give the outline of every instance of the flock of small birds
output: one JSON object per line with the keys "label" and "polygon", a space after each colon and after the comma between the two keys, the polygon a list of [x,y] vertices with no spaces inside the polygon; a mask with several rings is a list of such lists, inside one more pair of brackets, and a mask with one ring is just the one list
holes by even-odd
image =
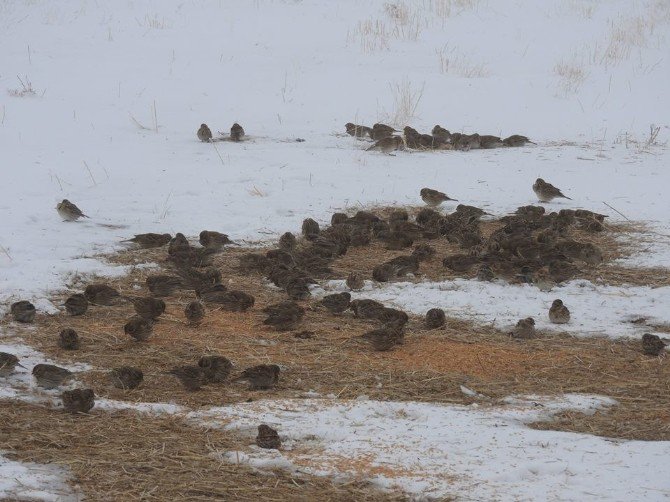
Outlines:
{"label": "flock of small birds", "polygon": [[374,141],[373,145],[366,149],[370,151],[379,151],[386,154],[406,148],[417,150],[453,150],[468,151],[478,149],[490,149],[504,147],[520,147],[532,142],[526,136],[515,134],[503,139],[497,136],[489,135],[453,133],[437,124],[432,130],[430,134],[423,134],[409,126],[404,127],[402,131],[397,130],[391,126],[381,123],[377,123],[370,127],[347,122],[345,129],[349,135],[359,139],[368,139]]}

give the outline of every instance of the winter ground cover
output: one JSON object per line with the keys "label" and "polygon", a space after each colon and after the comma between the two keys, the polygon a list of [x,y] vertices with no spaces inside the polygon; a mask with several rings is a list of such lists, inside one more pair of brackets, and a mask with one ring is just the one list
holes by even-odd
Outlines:
{"label": "winter ground cover", "polygon": [[[287,230],[297,231],[305,216],[327,223],[332,212],[374,205],[418,205],[418,189],[427,185],[498,216],[535,201],[530,185],[538,175],[558,186],[574,200],[547,204],[549,210],[580,207],[604,213],[613,221],[643,222],[640,251],[624,261],[629,265],[666,267],[670,260],[668,141],[669,5],[666,0],[506,2],[452,0],[381,2],[258,1],[252,2],[140,2],[122,5],[85,2],[6,1],[0,5],[0,215],[0,309],[17,299],[32,299],[43,313],[57,313],[49,297],[83,274],[123,275],[130,269],[111,265],[98,255],[122,249],[121,240],[140,232],[182,232],[192,237],[204,228],[224,231],[238,241],[268,240]],[[477,411],[418,405],[406,422],[395,420],[396,403],[347,405],[363,418],[380,413],[379,427],[425,429],[425,416],[462,421],[461,427],[443,433],[467,445],[468,424],[484,422],[484,437],[504,421],[530,445],[547,440],[552,447],[500,448],[484,458],[475,456],[455,474],[488,481],[480,485],[403,477],[395,482],[414,494],[456,493],[460,498],[535,498],[539,483],[550,482],[556,498],[664,499],[670,490],[660,457],[667,456],[667,443],[610,443],[598,438],[528,430],[517,417],[482,415]],[[458,280],[445,283],[395,284],[363,292],[421,315],[428,305],[444,307],[448,314],[503,328],[531,314],[543,329],[552,329],[543,316],[554,295],[527,287]],[[640,336],[641,330],[627,321],[637,315],[668,323],[667,288],[611,286],[574,281],[558,290],[574,314],[568,329],[578,335]],[[525,133],[538,144],[516,149],[464,152],[399,152],[395,157],[363,152],[365,144],[342,134],[345,121],[371,124],[379,120],[429,131],[436,122],[451,130],[502,135]],[[64,492],[63,472],[1,459],[0,469],[23,481],[0,483],[0,496],[47,497]],[[302,424],[324,440],[317,457],[326,463],[332,440],[316,430],[320,418],[347,414],[340,406],[307,403]],[[194,133],[201,122],[225,132],[235,120],[245,125],[249,142],[202,144]],[[523,466],[504,475],[493,473],[521,451],[532,451],[538,466],[554,463],[560,470]],[[77,223],[62,223],[54,208],[65,197],[74,202],[91,218]],[[40,355],[14,339],[4,326],[2,349],[36,363]],[[14,384],[0,387],[2,397],[32,396],[29,374],[20,372]],[[426,438],[418,438],[406,455],[382,460],[404,468],[414,453],[426,451]],[[449,459],[451,441],[438,442],[432,466],[454,468]],[[269,403],[254,416],[288,420]],[[220,412],[245,426],[246,407]],[[576,452],[593,451],[576,464],[564,465]],[[350,437],[352,429],[340,419],[337,432]],[[620,470],[604,475],[611,457]],[[588,490],[580,483],[587,475],[595,480]]]}

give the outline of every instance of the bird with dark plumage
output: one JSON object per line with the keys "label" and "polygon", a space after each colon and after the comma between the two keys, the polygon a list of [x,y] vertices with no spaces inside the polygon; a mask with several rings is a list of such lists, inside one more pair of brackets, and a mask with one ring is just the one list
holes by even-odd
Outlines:
{"label": "bird with dark plumage", "polygon": [[142,234],[137,234],[131,239],[126,240],[121,242],[132,242],[138,244],[140,248],[147,249],[161,247],[167,244],[172,240],[172,235],[165,233],[166,234],[150,233],[146,233]]}
{"label": "bird with dark plumage", "polygon": [[423,201],[428,205],[432,207],[436,207],[440,206],[443,202],[448,201],[458,201],[449,197],[444,193],[433,189],[427,188],[422,188],[420,191],[420,195]]}
{"label": "bird with dark plumage", "polygon": [[402,330],[395,326],[383,326],[383,327],[366,332],[361,337],[371,342],[372,347],[376,351],[386,351],[390,350],[398,344],[402,342],[403,338]]}
{"label": "bird with dark plumage", "polygon": [[143,382],[143,372],[137,368],[129,366],[121,366],[113,369],[108,373],[114,387],[124,390],[131,390],[136,388]]}
{"label": "bird with dark plumage", "polygon": [[409,316],[403,311],[393,308],[385,307],[376,313],[375,319],[379,320],[382,324],[399,329],[409,322]]}
{"label": "bird with dark plumage", "polygon": [[320,232],[320,228],[318,222],[317,222],[311,218],[308,218],[303,221],[302,226],[302,233],[306,239],[311,240],[315,240],[318,236]]}
{"label": "bird with dark plumage", "polygon": [[239,377],[235,378],[235,381],[245,380],[248,381],[250,390],[266,390],[275,386],[279,380],[280,369],[278,365],[274,364],[262,364],[245,369]]}
{"label": "bird with dark plumage", "polygon": [[86,389],[78,388],[72,390],[64,391],[61,395],[61,399],[63,404],[64,410],[72,414],[87,413],[94,407],[95,403],[94,397],[95,397],[94,393],[92,389]]}
{"label": "bird with dark plumage", "polygon": [[502,147],[504,144],[500,137],[495,136],[491,135],[483,135],[479,137],[480,148],[485,149],[490,149],[500,147]]}
{"label": "bird with dark plumage", "polygon": [[373,131],[372,128],[361,125],[351,123],[347,123],[345,126],[346,131],[349,135],[360,139],[365,138],[372,138]]}
{"label": "bird with dark plumage", "polygon": [[556,298],[553,302],[549,310],[549,318],[552,323],[557,324],[564,324],[569,322],[570,318],[570,312],[568,308],[563,304],[562,300]]}
{"label": "bird with dark plumage", "polygon": [[305,309],[293,301],[286,301],[267,306],[262,311],[269,316],[263,321],[264,325],[272,326],[279,331],[284,331],[292,329],[297,326],[305,315]]}
{"label": "bird with dark plumage", "polygon": [[198,366],[203,369],[206,381],[213,383],[221,383],[226,381],[231,371],[233,366],[230,360],[225,357],[217,355],[207,355],[200,358],[198,362]]}
{"label": "bird with dark plumage", "polygon": [[19,363],[19,358],[13,354],[8,353],[4,352],[0,352],[0,377],[6,377],[13,373],[16,366],[21,367],[25,369],[26,368]]}
{"label": "bird with dark plumage", "polygon": [[423,243],[416,246],[415,247],[412,252],[412,257],[416,258],[419,262],[423,262],[429,259],[434,256],[436,252],[435,248],[430,245],[426,243]]}
{"label": "bird with dark plumage", "polygon": [[339,314],[345,311],[349,308],[351,298],[351,294],[347,292],[340,293],[332,294],[324,296],[320,303],[329,310],[332,314]]}
{"label": "bird with dark plumage", "polygon": [[255,298],[251,295],[242,291],[236,290],[229,290],[221,295],[218,302],[222,307],[225,310],[233,312],[244,312],[254,306]]}
{"label": "bird with dark plumage", "polygon": [[442,327],[446,322],[446,316],[444,310],[437,308],[433,308],[428,310],[425,316],[424,325],[429,329],[436,329]]}
{"label": "bird with dark plumage", "polygon": [[144,318],[140,316],[133,316],[124,326],[124,332],[137,341],[147,341],[150,337],[152,335],[154,322],[153,320]]}
{"label": "bird with dark plumage", "polygon": [[371,138],[376,141],[392,135],[395,132],[399,132],[392,127],[381,123],[374,123],[372,129]]}
{"label": "bird with dark plumage", "polygon": [[448,256],[443,259],[443,266],[452,270],[455,272],[466,272],[470,270],[478,261],[476,257],[470,255],[462,254],[457,254]]}
{"label": "bird with dark plumage", "polygon": [[351,272],[347,277],[346,282],[347,287],[352,291],[356,291],[360,290],[364,287],[365,283],[364,278],[359,273],[355,272]]}
{"label": "bird with dark plumage", "polygon": [[289,232],[285,232],[279,239],[279,248],[285,251],[289,252],[295,249],[297,244],[297,240],[293,233]]}
{"label": "bird with dark plumage", "polygon": [[209,127],[205,124],[203,123],[197,131],[197,136],[200,141],[205,142],[209,142],[211,141],[213,136],[211,131]]}
{"label": "bird with dark plumage", "polygon": [[197,298],[207,303],[221,303],[227,300],[224,295],[228,290],[226,286],[217,282],[216,284],[209,285],[199,288],[195,290]]}
{"label": "bird with dark plumage", "polygon": [[374,281],[381,282],[387,282],[396,276],[396,268],[392,265],[388,263],[384,263],[375,266],[372,271],[372,277]]}
{"label": "bird with dark plumage", "polygon": [[171,369],[167,373],[176,377],[187,391],[198,391],[205,383],[205,371],[199,366],[186,365]]}
{"label": "bird with dark plumage", "polygon": [[503,145],[509,147],[519,147],[523,146],[527,143],[536,144],[531,141],[526,136],[520,135],[511,135],[503,140]]}
{"label": "bird with dark plumage", "polygon": [[538,178],[533,185],[532,188],[538,198],[539,202],[549,202],[556,198],[565,198],[569,200],[573,200],[563,194],[560,189],[557,188],[551,184],[546,182],[542,179]]}
{"label": "bird with dark plumage", "polygon": [[35,306],[31,302],[24,300],[13,303],[10,308],[10,311],[14,320],[18,322],[25,323],[32,323],[34,320],[36,312]]}
{"label": "bird with dark plumage", "polygon": [[64,305],[69,315],[75,316],[79,316],[85,314],[88,309],[88,301],[84,294],[73,294],[65,301]]}
{"label": "bird with dark plumage", "polygon": [[196,326],[201,323],[205,316],[205,310],[203,305],[199,300],[194,300],[187,305],[184,310],[184,314],[186,318],[188,323],[192,326]]}
{"label": "bird with dark plumage", "polygon": [[258,426],[258,434],[255,441],[257,445],[261,448],[268,449],[279,449],[281,446],[281,441],[277,431],[265,424],[263,424]]}
{"label": "bird with dark plumage", "polygon": [[658,356],[665,349],[666,345],[664,341],[658,336],[650,333],[645,333],[642,338],[642,349],[644,354],[652,356]]}
{"label": "bird with dark plumage", "polygon": [[202,246],[207,248],[214,249],[219,249],[224,246],[228,244],[236,244],[230,240],[228,235],[215,231],[211,231],[203,230],[199,235],[199,241]]}
{"label": "bird with dark plumage", "polygon": [[489,265],[483,263],[478,270],[477,275],[477,280],[484,282],[489,282],[495,280],[495,275],[493,271]]}
{"label": "bird with dark plumage", "polygon": [[49,364],[38,364],[33,367],[32,374],[36,380],[38,386],[48,389],[52,389],[60,386],[74,375],[72,372],[64,368]]}
{"label": "bird with dark plumage", "polygon": [[161,274],[156,275],[151,275],[146,278],[146,284],[150,292],[157,297],[167,297],[173,294],[178,290],[184,287],[183,281],[180,277]]}
{"label": "bird with dark plumage", "polygon": [[355,317],[366,319],[376,319],[385,308],[383,304],[374,300],[368,299],[360,299],[351,301],[350,308],[354,313]]}
{"label": "bird with dark plumage", "polygon": [[59,335],[58,344],[59,347],[65,350],[78,350],[81,344],[80,339],[78,335],[75,330],[70,328],[66,328],[61,331]]}
{"label": "bird with dark plumage", "polygon": [[513,338],[522,339],[529,339],[534,338],[536,334],[535,329],[535,322],[533,318],[529,317],[518,321],[515,327],[512,331],[511,334]]}
{"label": "bird with dark plumage", "polygon": [[66,199],[63,199],[63,201],[57,204],[56,209],[61,218],[65,221],[75,221],[83,217],[90,218],[82,212],[77,206]]}
{"label": "bird with dark plumage", "polygon": [[115,304],[121,294],[114,288],[106,284],[98,283],[100,284],[91,284],[86,286],[84,293],[84,295],[90,304],[99,305],[109,306]]}
{"label": "bird with dark plumage", "polygon": [[231,140],[237,142],[241,141],[244,137],[245,136],[245,132],[243,128],[240,124],[236,123],[234,123],[231,128],[230,131],[230,136]]}
{"label": "bird with dark plumage", "polygon": [[398,150],[402,150],[404,146],[404,142],[402,137],[398,136],[386,136],[378,140],[372,145],[365,150],[368,151],[379,151],[385,154],[391,154],[391,152]]}
{"label": "bird with dark plumage", "polygon": [[133,305],[134,309],[138,316],[146,319],[155,320],[162,315],[165,311],[166,306],[165,302],[161,299],[150,297],[126,297]]}
{"label": "bird with dark plumage", "polygon": [[171,239],[168,246],[168,254],[171,255],[186,251],[192,248],[190,244],[183,233],[177,233],[174,238]]}

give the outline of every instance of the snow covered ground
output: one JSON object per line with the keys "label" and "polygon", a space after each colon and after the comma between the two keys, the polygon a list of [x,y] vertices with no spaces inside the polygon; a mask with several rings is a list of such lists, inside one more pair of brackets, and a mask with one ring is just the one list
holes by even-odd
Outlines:
{"label": "snow covered ground", "polygon": [[[653,241],[627,263],[663,267],[670,263],[670,229],[668,127],[670,60],[670,4],[665,0],[552,0],[547,2],[472,0],[342,1],[338,2],[261,0],[250,2],[161,1],[124,3],[58,2],[10,0],[0,3],[0,170],[0,311],[13,299],[34,299],[43,312],[54,309],[45,298],[66,285],[72,274],[122,274],[126,270],[100,262],[94,255],[118,249],[122,239],[147,231],[196,234],[203,229],[224,231],[234,239],[267,240],[286,230],[296,230],[307,215],[325,223],[333,211],[375,204],[419,204],[418,190],[426,185],[498,215],[535,201],[530,185],[538,175],[563,189],[573,200],[548,204],[549,209],[581,207],[608,214],[611,221],[638,220],[649,224]],[[500,475],[492,471],[522,451],[506,447],[463,464],[466,487],[488,499],[493,485],[502,492],[531,497],[548,472],[556,498],[659,499],[668,497],[667,471],[651,486],[646,477],[664,466],[644,469],[668,450],[664,443],[611,443],[587,436],[530,431],[517,416],[483,417],[472,410],[419,406],[404,423],[392,420],[387,414],[413,406],[361,403],[351,408],[363,418],[381,412],[388,427],[401,428],[439,413],[464,422],[446,436],[467,443],[469,424],[483,421],[500,431],[498,419],[527,441],[548,441],[550,448],[533,448],[538,468],[526,464]],[[422,314],[427,300],[460,315],[504,326],[532,314],[547,329],[544,313],[554,296],[560,296],[574,312],[573,330],[581,334],[637,335],[625,321],[630,313],[668,322],[666,288],[617,288],[573,282],[548,294],[533,289],[455,281],[448,284],[420,284],[409,296],[403,283],[374,291],[378,297]],[[525,148],[467,152],[404,152],[392,157],[364,152],[364,143],[342,135],[344,122],[374,123],[378,119],[429,131],[436,122],[453,131],[528,135],[539,144]],[[200,122],[225,132],[237,120],[250,134],[249,142],[202,144],[194,136]],[[65,197],[77,204],[91,218],[77,223],[62,223],[54,206]],[[304,416],[306,428],[321,416],[345,413],[341,408],[319,405]],[[59,483],[24,482],[28,488],[60,493]],[[486,473],[499,484],[466,485]],[[11,352],[27,350],[0,333]],[[660,126],[655,142],[650,136],[651,124]],[[0,469],[22,469],[1,459]],[[438,442],[436,456],[448,446]]]}

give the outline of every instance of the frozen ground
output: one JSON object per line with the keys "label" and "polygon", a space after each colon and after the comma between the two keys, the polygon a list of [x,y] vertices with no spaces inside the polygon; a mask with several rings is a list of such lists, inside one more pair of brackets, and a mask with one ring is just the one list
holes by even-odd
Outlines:
{"label": "frozen ground", "polygon": [[[118,4],[11,0],[0,3],[0,164],[4,180],[0,185],[0,305],[17,298],[37,299],[39,309],[53,310],[44,298],[67,284],[72,274],[123,274],[93,257],[118,248],[120,240],[143,231],[198,233],[202,228],[227,232],[235,239],[269,239],[286,230],[297,230],[304,216],[327,222],[332,211],[373,204],[419,204],[418,189],[427,185],[499,215],[535,201],[530,186],[538,175],[560,187],[574,200],[547,205],[551,209],[582,207],[606,213],[613,220],[644,220],[654,232],[633,264],[664,267],[670,260],[668,140],[670,6],[666,0],[514,1],[443,0],[384,3],[257,0],[253,2],[162,1]],[[611,443],[587,436],[529,431],[518,418],[484,417],[486,423],[506,422],[508,431],[532,441],[535,434],[551,437],[549,448],[536,448],[538,469],[525,464],[494,479],[502,491],[532,494],[545,477],[561,497],[613,499],[612,487],[622,487],[631,500],[668,498],[667,472],[648,485],[646,476],[668,463],[649,468],[668,445],[661,443]],[[360,142],[341,135],[345,121],[372,123],[379,119],[426,130],[438,123],[452,130],[506,135],[523,132],[539,144],[528,148],[470,152],[367,154]],[[541,321],[553,293],[456,281],[450,284],[425,285],[405,296],[402,284],[375,292],[413,311],[437,296],[449,311],[503,324],[531,314]],[[628,312],[668,321],[664,290],[596,287],[574,283],[561,288],[560,295],[579,317],[569,327],[580,333],[635,334],[624,322]],[[194,134],[201,121],[225,132],[235,120],[243,124],[251,138],[246,144],[199,144]],[[463,465],[473,481],[521,452],[509,447]],[[478,425],[478,411],[423,406],[406,420],[416,424],[436,412]],[[73,201],[91,218],[78,223],[63,223],[54,208],[63,197]],[[399,405],[360,403],[352,407],[362,417],[381,412],[383,427],[401,427],[387,415]],[[344,413],[337,406],[319,405],[303,420]],[[20,486],[59,493],[60,482],[44,483],[36,478]],[[650,124],[661,126],[655,142],[648,141]],[[487,485],[475,485],[470,493],[487,494]],[[12,472],[36,467],[11,465]],[[581,483],[591,477],[589,494]],[[436,453],[448,446],[438,440]],[[608,465],[617,475],[603,474]]]}

